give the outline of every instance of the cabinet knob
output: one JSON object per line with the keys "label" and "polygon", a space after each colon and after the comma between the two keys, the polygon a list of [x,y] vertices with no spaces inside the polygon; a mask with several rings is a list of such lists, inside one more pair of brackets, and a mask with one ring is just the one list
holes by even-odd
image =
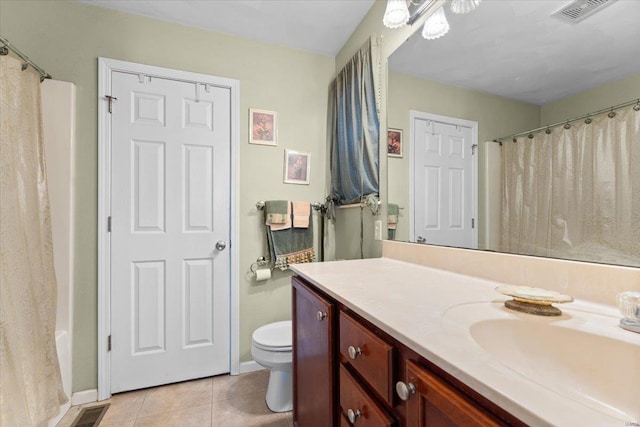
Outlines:
{"label": "cabinet knob", "polygon": [[349,346],[348,349],[348,353],[350,358],[354,360],[363,353],[360,347]]}
{"label": "cabinet knob", "polygon": [[348,409],[347,411],[347,415],[348,419],[351,424],[355,424],[355,423],[359,417],[363,416],[362,415],[361,411],[358,409],[355,410],[355,411],[352,409]]}
{"label": "cabinet knob", "polygon": [[410,382],[408,384],[401,381],[396,382],[396,391],[401,400],[405,401],[409,399],[416,391],[415,385]]}
{"label": "cabinet knob", "polygon": [[327,314],[325,312],[319,311],[317,313],[317,319],[320,321],[324,320],[327,316]]}

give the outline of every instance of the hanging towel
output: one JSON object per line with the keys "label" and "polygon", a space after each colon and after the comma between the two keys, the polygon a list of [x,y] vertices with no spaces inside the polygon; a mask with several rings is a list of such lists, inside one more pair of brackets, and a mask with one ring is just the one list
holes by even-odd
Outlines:
{"label": "hanging towel", "polygon": [[274,225],[266,226],[267,238],[271,259],[274,263],[274,267],[283,270],[288,269],[290,264],[313,262],[315,259],[315,254],[313,246],[313,234],[312,217],[310,212],[308,219],[309,226],[306,228],[295,228],[290,226],[285,229],[276,229]]}
{"label": "hanging towel", "polygon": [[291,202],[284,200],[265,201],[265,225],[272,230],[281,230],[291,228]]}
{"label": "hanging towel", "polygon": [[273,200],[271,201],[266,201],[264,211],[265,209],[266,225],[277,224],[285,224],[287,217],[287,211],[289,202],[285,200]]}
{"label": "hanging towel", "polygon": [[388,229],[396,229],[397,227],[399,212],[399,207],[397,204],[393,204],[389,203],[387,206],[387,214],[388,218],[387,221],[388,225]]}
{"label": "hanging towel", "polygon": [[298,228],[309,228],[309,219],[311,216],[311,205],[309,202],[299,201],[293,201],[293,227]]}

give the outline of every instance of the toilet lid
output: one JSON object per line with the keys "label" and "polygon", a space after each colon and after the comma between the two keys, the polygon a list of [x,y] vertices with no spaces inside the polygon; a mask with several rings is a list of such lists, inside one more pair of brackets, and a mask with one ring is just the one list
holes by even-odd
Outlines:
{"label": "toilet lid", "polygon": [[265,325],[255,330],[252,336],[252,341],[262,347],[276,348],[291,347],[292,345],[292,322],[290,321],[281,321]]}

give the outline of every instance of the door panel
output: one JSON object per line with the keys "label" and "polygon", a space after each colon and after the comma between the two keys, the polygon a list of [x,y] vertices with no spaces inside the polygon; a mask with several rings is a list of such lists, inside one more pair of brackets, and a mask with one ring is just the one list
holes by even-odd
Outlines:
{"label": "door panel", "polygon": [[112,94],[119,100],[113,104],[111,135],[111,213],[112,219],[111,246],[111,393],[230,372],[229,326],[229,250],[215,250],[215,243],[220,240],[228,242],[230,233],[230,89],[199,85],[179,81],[112,72]]}
{"label": "door panel", "polygon": [[472,159],[472,129],[468,127],[414,117],[413,149],[414,191],[412,196],[414,200],[413,225],[414,239],[424,238],[426,243],[471,248],[475,246],[475,233],[472,222],[475,199],[473,189],[475,171]]}

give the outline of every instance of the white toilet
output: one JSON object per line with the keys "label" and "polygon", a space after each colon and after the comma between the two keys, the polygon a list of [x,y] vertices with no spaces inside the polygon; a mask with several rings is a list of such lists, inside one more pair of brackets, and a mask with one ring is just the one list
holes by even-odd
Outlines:
{"label": "white toilet", "polygon": [[292,410],[292,324],[290,320],[277,322],[265,325],[255,330],[252,336],[252,357],[259,364],[270,370],[270,374],[266,396],[266,404],[272,412],[284,412]]}

